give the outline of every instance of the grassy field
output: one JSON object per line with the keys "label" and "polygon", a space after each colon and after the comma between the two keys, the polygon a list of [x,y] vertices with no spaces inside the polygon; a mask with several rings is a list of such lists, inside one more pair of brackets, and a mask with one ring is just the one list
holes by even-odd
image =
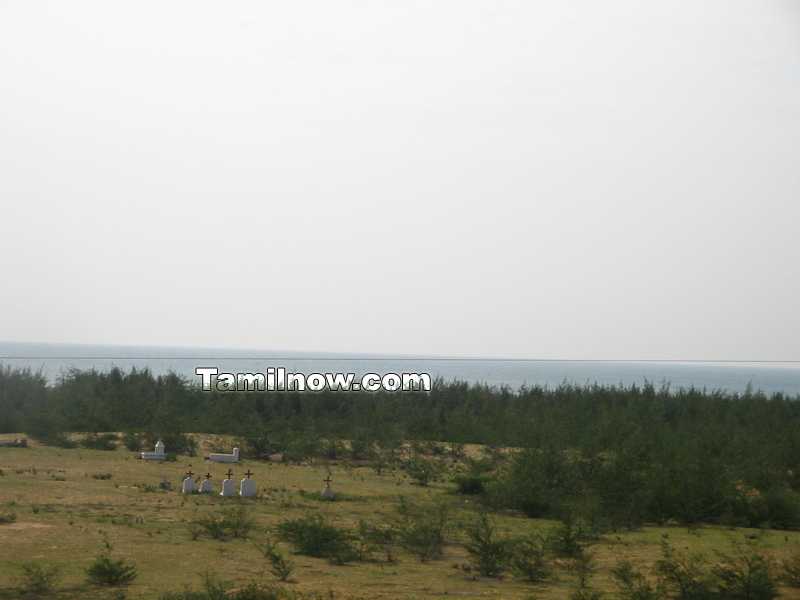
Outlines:
{"label": "grassy field", "polygon": [[[145,463],[123,448],[111,452],[38,446],[34,443],[30,448],[0,448],[0,513],[15,513],[17,521],[0,525],[0,599],[18,599],[22,563],[36,561],[60,567],[62,575],[56,599],[105,599],[115,597],[107,590],[86,585],[86,569],[108,539],[114,556],[135,561],[140,576],[126,589],[128,599],[156,599],[162,592],[200,586],[206,571],[237,583],[274,580],[255,544],[266,537],[265,531],[287,518],[320,512],[340,525],[354,525],[362,518],[380,524],[395,514],[399,496],[420,500],[442,498],[451,503],[457,519],[468,520],[474,511],[474,501],[453,494],[453,485],[445,480],[422,488],[397,471],[378,475],[371,467],[343,464],[290,465],[248,460],[233,466],[236,480],[249,468],[260,489],[255,499],[223,498],[217,495],[184,497],[177,492],[183,473],[190,467],[197,474],[213,473],[216,490],[228,465],[209,465],[199,457],[179,456],[177,462]],[[502,579],[475,578],[463,568],[469,559],[458,533],[450,537],[443,559],[423,563],[400,551],[395,562],[357,562],[340,567],[326,561],[292,554],[296,569],[291,582],[283,585],[293,590],[320,593],[337,598],[437,598],[460,597],[539,599],[567,598],[575,578],[564,568],[548,585],[536,586],[506,576]],[[678,527],[647,527],[638,531],[605,536],[592,547],[599,567],[592,584],[600,590],[613,590],[608,571],[621,558],[649,567],[660,555],[660,539],[665,532],[676,548],[712,554],[717,550],[730,550],[733,543],[746,538],[778,560],[800,548],[800,533],[705,527],[693,531]],[[193,541],[188,524],[201,515],[237,504],[247,505],[258,526],[248,540],[215,541],[205,536]],[[499,528],[510,535],[554,527],[551,522],[528,519],[517,515],[498,515]],[[332,471],[334,489],[342,495],[335,503],[315,500],[312,493],[321,491],[328,468]],[[800,598],[800,590],[782,589],[784,598]],[[170,481],[174,491],[159,490],[159,482]],[[202,456],[213,442],[204,437]]]}

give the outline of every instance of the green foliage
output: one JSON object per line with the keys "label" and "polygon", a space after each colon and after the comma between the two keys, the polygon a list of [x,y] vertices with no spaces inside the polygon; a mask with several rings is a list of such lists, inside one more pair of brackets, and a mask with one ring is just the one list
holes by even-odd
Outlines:
{"label": "green foliage", "polygon": [[458,475],[454,478],[457,488],[457,493],[465,495],[482,495],[486,490],[485,485],[486,477],[479,475]]}
{"label": "green foliage", "polygon": [[122,442],[126,449],[133,452],[138,452],[142,450],[143,446],[143,439],[140,433],[133,432],[128,431],[123,434]]}
{"label": "green foliage", "polygon": [[661,600],[667,597],[662,585],[655,585],[648,580],[646,576],[636,569],[630,561],[625,560],[620,562],[612,568],[611,575],[617,587],[618,594],[621,600]]}
{"label": "green foliage", "polygon": [[17,515],[13,512],[7,511],[5,512],[0,512],[0,525],[14,523],[17,519]]}
{"label": "green foliage", "polygon": [[512,548],[509,540],[498,538],[495,525],[487,512],[481,511],[473,523],[466,528],[468,542],[464,545],[470,556],[474,566],[482,576],[497,577],[507,568],[512,554]]}
{"label": "green foliage", "polygon": [[[161,436],[170,453],[194,454],[197,444],[185,431],[225,433],[246,438],[258,457],[269,451],[282,451],[287,460],[307,460],[322,455],[319,440],[351,440],[349,451],[335,443],[335,453],[359,457],[374,453],[375,467],[379,472],[397,460],[400,439],[451,440],[458,456],[465,441],[487,444],[485,472],[470,472],[457,484],[463,493],[478,492],[483,484],[486,500],[496,507],[521,510],[533,517],[559,518],[570,511],[596,532],[676,519],[689,524],[703,522],[800,529],[800,401],[782,395],[742,394],[636,386],[564,385],[551,389],[532,386],[516,391],[439,380],[430,393],[347,393],[258,392],[225,394],[224,403],[217,392],[203,392],[174,374],[157,377],[145,370],[71,371],[49,387],[40,373],[0,366],[0,432],[26,431],[47,444],[73,446],[67,431],[148,431],[146,436],[126,435],[126,448],[150,447]],[[437,443],[417,443],[420,454],[406,465],[410,476],[424,486],[437,478],[436,456],[447,457],[447,448]],[[499,446],[524,449],[507,456]]]}
{"label": "green foliage", "polygon": [[424,505],[414,506],[401,498],[399,510],[399,520],[396,527],[398,542],[404,549],[413,554],[422,562],[441,558],[445,542],[445,536],[450,526],[450,509],[443,501],[432,505]]}
{"label": "green foliage", "polygon": [[353,542],[353,537],[350,532],[328,523],[323,516],[317,514],[284,521],[278,527],[279,536],[285,541],[291,543],[299,554],[317,557],[326,558],[337,564],[343,564],[358,559],[358,552]]}
{"label": "green foliage", "polygon": [[418,484],[422,486],[427,486],[436,479],[440,472],[438,465],[434,461],[416,456],[404,462],[403,467],[404,471]]}
{"label": "green foliage", "polygon": [[386,562],[394,562],[393,546],[396,540],[396,531],[390,526],[384,526],[371,524],[364,520],[360,520],[358,529],[357,548],[360,560],[364,561],[372,559],[373,555],[378,552],[382,553]]}
{"label": "green foliage", "polygon": [[100,586],[120,586],[127,585],[133,582],[138,575],[136,567],[132,564],[123,559],[113,559],[108,553],[104,553],[96,558],[87,570],[87,576],[89,583]]}
{"label": "green foliage", "polygon": [[97,433],[93,433],[86,436],[80,441],[80,445],[85,448],[90,449],[106,451],[112,451],[116,449],[118,439],[116,434],[112,433],[107,433],[103,434]]}
{"label": "green foliage", "polygon": [[267,539],[259,548],[261,552],[270,564],[270,570],[273,575],[281,581],[285,582],[289,580],[294,571],[294,563],[285,558],[272,539]]}
{"label": "green foliage", "polygon": [[306,600],[322,600],[315,596],[311,596],[277,587],[267,586],[254,582],[248,584],[236,590],[232,590],[232,584],[221,580],[207,573],[204,579],[203,589],[199,591],[186,590],[179,592],[170,592],[160,595],[158,600]]}
{"label": "green foliage", "polygon": [[547,540],[539,535],[532,535],[527,537],[516,540],[511,547],[511,567],[514,574],[533,583],[538,583],[546,580],[552,575],[552,568],[547,556]]}
{"label": "green foliage", "polygon": [[24,593],[35,596],[48,595],[53,593],[60,577],[60,569],[55,566],[48,566],[34,562],[22,564],[22,583],[20,587]]}
{"label": "green foliage", "polygon": [[234,538],[247,538],[255,526],[255,522],[245,506],[237,506],[222,510],[215,513],[203,515],[189,524],[190,531],[192,538],[196,539],[203,533],[213,539],[222,541]]}
{"label": "green foliage", "polygon": [[695,554],[690,556],[677,552],[664,536],[661,543],[662,558],[656,563],[656,571],[662,579],[667,590],[676,598],[683,600],[708,600],[716,597],[714,581],[705,559],[702,555]]}
{"label": "green foliage", "polygon": [[796,588],[800,588],[800,551],[795,551],[791,556],[782,562],[782,566],[783,574],[782,578],[786,585]]}
{"label": "green foliage", "polygon": [[583,537],[580,528],[571,520],[563,521],[547,535],[546,542],[549,549],[557,556],[565,558],[577,558],[582,556],[584,552],[584,548],[582,542]]}
{"label": "green foliage", "polygon": [[779,596],[776,582],[773,576],[770,561],[764,556],[748,548],[738,548],[734,555],[720,554],[720,562],[714,566],[713,572],[718,580],[718,593],[719,597],[732,600],[771,600]]}

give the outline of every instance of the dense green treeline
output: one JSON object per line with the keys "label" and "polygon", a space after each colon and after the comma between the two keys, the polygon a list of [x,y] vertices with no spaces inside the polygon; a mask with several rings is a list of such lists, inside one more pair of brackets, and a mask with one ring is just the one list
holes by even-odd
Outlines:
{"label": "dense green treeline", "polygon": [[533,516],[555,516],[567,518],[578,513],[585,521],[604,526],[634,526],[646,520],[714,521],[745,525],[800,526],[800,401],[785,396],[659,389],[651,385],[620,387],[562,385],[554,390],[536,387],[514,391],[467,384],[438,382],[431,393],[256,392],[246,393],[204,392],[174,375],[156,377],[146,371],[72,372],[50,387],[38,373],[0,368],[0,432],[24,431],[41,439],[63,431],[127,431],[174,437],[184,431],[235,434],[260,452],[304,448],[312,454],[316,440],[338,438],[359,441],[359,448],[393,447],[403,439],[440,440],[521,448],[511,461],[473,465],[475,478],[486,478],[485,500],[499,507],[519,509]]}

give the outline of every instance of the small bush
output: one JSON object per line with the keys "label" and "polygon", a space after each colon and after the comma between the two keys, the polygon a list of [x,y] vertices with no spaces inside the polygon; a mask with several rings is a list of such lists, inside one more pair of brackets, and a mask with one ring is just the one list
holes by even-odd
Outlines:
{"label": "small bush", "polygon": [[255,526],[255,522],[244,506],[238,506],[233,508],[204,516],[190,523],[190,531],[193,539],[198,539],[201,533],[205,533],[214,540],[225,540],[231,538],[247,538]]}
{"label": "small bush", "polygon": [[728,555],[720,554],[721,562],[714,567],[713,572],[718,580],[719,595],[723,598],[734,600],[771,600],[778,597],[777,585],[772,575],[770,562],[766,557],[749,549],[739,549],[735,555]]}
{"label": "small bush", "polygon": [[383,526],[373,525],[363,520],[359,521],[357,548],[359,555],[359,559],[363,561],[370,560],[373,554],[377,552],[382,552],[386,562],[394,562],[393,546],[395,539],[395,532],[393,528],[389,526]]}
{"label": "small bush", "polygon": [[668,591],[672,592],[673,596],[681,600],[703,600],[710,599],[715,597],[713,578],[707,568],[707,564],[702,555],[694,555],[688,556],[676,552],[665,536],[661,543],[662,558],[656,562],[656,570]]}
{"label": "small bush", "polygon": [[100,434],[95,433],[88,435],[81,440],[80,445],[85,448],[90,449],[106,451],[112,451],[116,449],[117,445],[117,435],[112,433]]}
{"label": "small bush", "polygon": [[449,508],[442,503],[433,506],[423,507],[412,507],[401,499],[400,513],[401,519],[397,529],[397,533],[400,545],[405,549],[413,554],[422,562],[440,558],[443,553],[446,532],[449,526]]}
{"label": "small bush", "polygon": [[94,473],[96,474],[92,474],[92,478],[98,480],[108,480],[112,479],[113,475],[110,473]]}
{"label": "small bush", "polygon": [[437,478],[439,470],[433,461],[416,457],[407,461],[403,464],[403,468],[407,474],[421,486],[427,486]]}
{"label": "small bush", "polygon": [[123,559],[113,559],[107,553],[97,557],[92,564],[87,570],[88,581],[94,585],[107,586],[120,586],[130,584],[138,575],[135,565],[129,563]]}
{"label": "small bush", "polygon": [[498,539],[496,529],[494,524],[486,512],[481,512],[475,521],[467,529],[468,542],[465,546],[470,555],[474,566],[482,576],[497,577],[507,568],[511,553],[511,547],[508,540]]}
{"label": "small bush", "polygon": [[567,558],[579,558],[583,552],[582,535],[576,524],[569,520],[563,522],[548,534],[547,540],[548,548],[555,554],[560,557]]}
{"label": "small bush", "polygon": [[358,553],[353,544],[352,534],[329,523],[320,515],[312,515],[304,517],[285,521],[278,526],[280,538],[292,544],[299,554],[316,557],[327,558],[338,565],[357,559]]}
{"label": "small bush", "polygon": [[617,586],[618,594],[621,600],[660,600],[666,597],[664,589],[660,586],[655,586],[638,570],[633,565],[630,561],[625,560],[618,563],[611,571],[612,578]]}
{"label": "small bush", "polygon": [[479,495],[485,493],[485,478],[479,475],[459,475],[454,478],[457,488],[457,493],[465,495]]}
{"label": "small bush", "polygon": [[551,576],[552,570],[547,557],[547,542],[542,536],[531,536],[516,541],[511,550],[511,567],[514,574],[533,583],[538,583],[546,580]]}
{"label": "small bush", "polygon": [[142,450],[143,446],[143,441],[142,437],[139,433],[131,432],[125,432],[123,435],[122,442],[126,449],[132,452],[138,452]]}
{"label": "small bush", "polygon": [[16,514],[12,512],[2,512],[0,515],[0,525],[4,524],[8,524],[16,522],[17,518]]}
{"label": "small bush", "polygon": [[41,595],[53,593],[60,575],[60,568],[53,566],[45,566],[38,563],[31,563],[22,564],[22,583],[21,588],[26,594],[35,595]]}
{"label": "small bush", "polygon": [[285,582],[289,580],[294,571],[294,564],[285,558],[272,540],[268,539],[259,549],[270,564],[270,570],[273,575],[281,581]]}
{"label": "small bush", "polygon": [[800,588],[800,552],[796,552],[795,554],[782,562],[783,574],[783,579],[786,584],[791,587]]}

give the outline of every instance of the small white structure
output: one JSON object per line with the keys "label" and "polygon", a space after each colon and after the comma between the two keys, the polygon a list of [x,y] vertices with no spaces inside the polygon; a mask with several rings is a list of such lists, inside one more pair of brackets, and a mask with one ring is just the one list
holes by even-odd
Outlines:
{"label": "small white structure", "polygon": [[141,452],[139,457],[143,460],[166,460],[165,446],[162,440],[159,439],[156,443],[154,452]]}
{"label": "small white structure", "polygon": [[227,478],[223,480],[222,485],[222,489],[219,495],[227,497],[236,495],[236,489],[234,480],[231,479],[232,475],[232,471],[229,469],[227,474]]}
{"label": "small white structure", "polygon": [[234,448],[231,454],[218,453],[214,453],[210,454],[207,458],[208,460],[213,462],[228,463],[239,463],[239,448]]}
{"label": "small white structure", "polygon": [[245,474],[245,479],[242,479],[240,483],[240,496],[245,497],[252,497],[256,496],[257,491],[257,487],[255,482],[251,479],[252,473],[248,470]]}
{"label": "small white structure", "polygon": [[209,472],[203,481],[199,490],[201,494],[209,494],[213,493],[213,484],[211,480],[211,476]]}

